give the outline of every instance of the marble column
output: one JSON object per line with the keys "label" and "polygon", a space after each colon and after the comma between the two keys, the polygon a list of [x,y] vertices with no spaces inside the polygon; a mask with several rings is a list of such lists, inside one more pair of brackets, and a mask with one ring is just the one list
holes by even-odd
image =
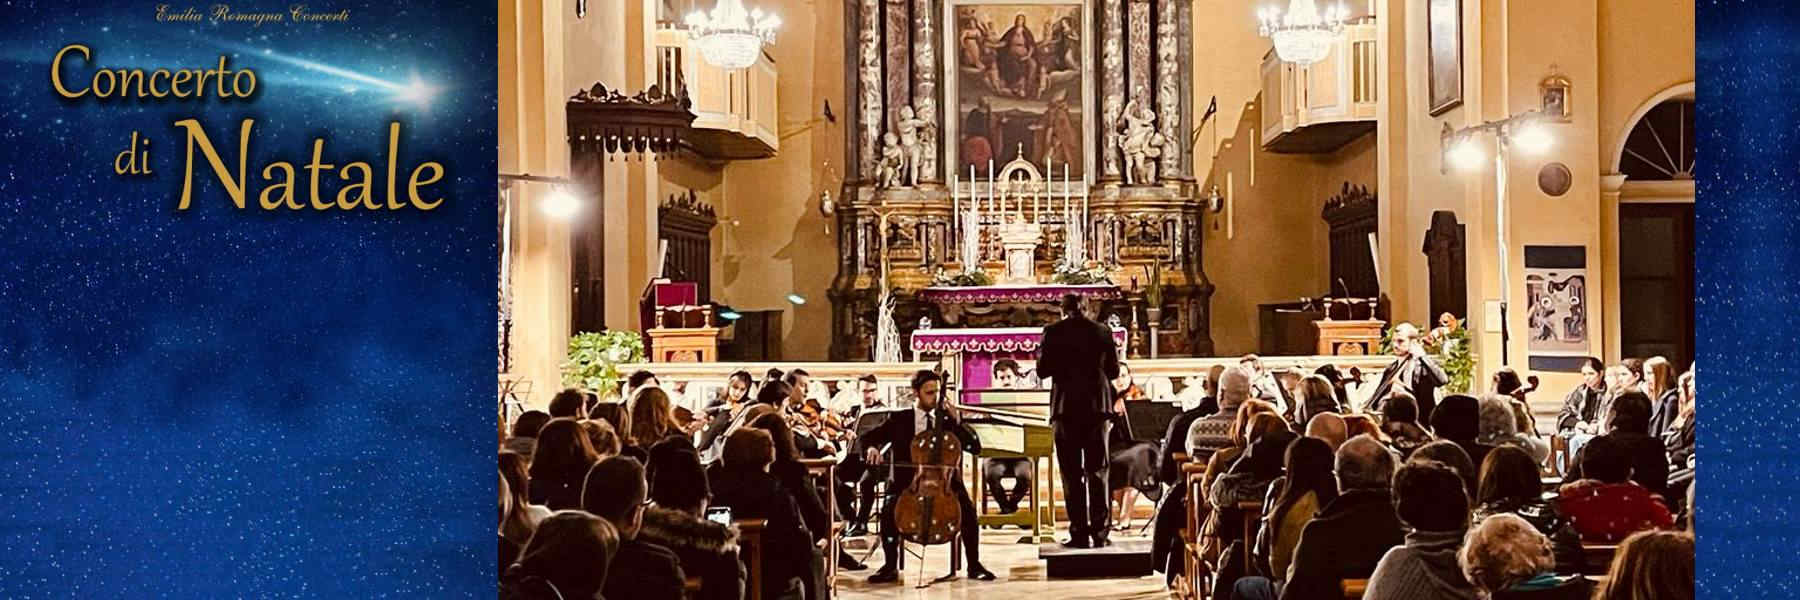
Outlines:
{"label": "marble column", "polygon": [[926,149],[920,161],[919,179],[921,183],[936,183],[941,181],[937,167],[940,154],[939,142],[941,129],[938,121],[937,82],[938,61],[935,55],[935,45],[937,41],[936,20],[938,16],[933,9],[934,0],[914,0],[913,9],[915,27],[913,37],[913,79],[912,102],[917,118],[925,122],[920,132],[920,140]]}
{"label": "marble column", "polygon": [[1187,136],[1182,133],[1181,108],[1183,86],[1180,76],[1179,47],[1184,40],[1178,33],[1177,24],[1178,3],[1174,0],[1156,0],[1157,29],[1156,42],[1156,104],[1159,126],[1168,143],[1162,150],[1160,173],[1164,179],[1177,177],[1182,174],[1182,162]]}
{"label": "marble column", "polygon": [[1100,159],[1102,177],[1112,180],[1119,180],[1121,173],[1121,159],[1118,148],[1118,138],[1116,130],[1125,96],[1124,84],[1125,74],[1123,48],[1122,0],[1103,0],[1100,14],[1101,54],[1099,75],[1100,79],[1101,130]]}
{"label": "marble column", "polygon": [[880,154],[880,140],[884,131],[883,82],[881,71],[880,40],[880,0],[861,0],[857,43],[859,48],[858,61],[859,126],[861,130],[859,149],[860,170],[863,177],[873,179]]}
{"label": "marble column", "polygon": [[884,0],[883,22],[885,31],[883,46],[885,78],[885,94],[888,104],[885,116],[885,131],[899,132],[896,124],[900,108],[911,103],[911,84],[911,0]]}

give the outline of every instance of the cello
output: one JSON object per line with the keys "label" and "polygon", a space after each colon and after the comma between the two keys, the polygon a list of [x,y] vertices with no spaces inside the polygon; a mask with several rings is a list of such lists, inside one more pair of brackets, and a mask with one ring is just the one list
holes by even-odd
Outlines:
{"label": "cello", "polygon": [[936,427],[915,435],[910,450],[910,458],[915,467],[914,478],[897,498],[895,508],[895,524],[903,540],[927,546],[948,543],[960,533],[961,508],[954,493],[953,478],[957,476],[963,450],[961,442],[948,427],[949,415],[941,405],[932,411]]}

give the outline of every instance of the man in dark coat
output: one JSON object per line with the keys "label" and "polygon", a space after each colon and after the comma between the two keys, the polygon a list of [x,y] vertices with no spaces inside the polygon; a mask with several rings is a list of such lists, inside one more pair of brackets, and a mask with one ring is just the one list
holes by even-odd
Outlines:
{"label": "man in dark coat", "polygon": [[1071,537],[1066,546],[1077,548],[1105,546],[1110,528],[1110,513],[1107,502],[1109,453],[1107,441],[1113,410],[1113,392],[1111,382],[1121,372],[1111,330],[1087,318],[1081,310],[1081,297],[1071,294],[1062,299],[1063,320],[1044,328],[1037,365],[1039,374],[1052,380],[1051,409],[1054,446],[1062,476]]}
{"label": "man in dark coat", "polygon": [[[870,583],[888,583],[898,581],[900,533],[895,521],[895,510],[900,495],[913,481],[917,468],[908,461],[916,434],[938,428],[946,429],[957,438],[965,452],[976,455],[981,449],[979,440],[951,405],[940,403],[942,377],[931,371],[918,371],[911,380],[911,387],[918,401],[914,408],[894,412],[879,426],[865,433],[860,439],[865,461],[871,469],[879,469],[884,464],[892,462],[891,480],[879,518],[882,547],[885,559],[883,566],[868,579]],[[960,508],[962,545],[968,560],[968,576],[977,581],[992,581],[996,577],[979,563],[979,528],[976,522],[976,509],[960,476],[951,476],[951,489]]]}
{"label": "man in dark coat", "polygon": [[630,577],[610,577],[602,593],[608,599],[637,599],[654,600],[683,597],[685,578],[678,556],[668,548],[639,539],[644,517],[647,486],[643,465],[634,458],[615,456],[599,462],[588,471],[583,486],[582,509],[611,522],[619,533],[620,544],[610,566],[611,573],[630,574]]}
{"label": "man in dark coat", "polygon": [[1284,600],[1338,599],[1343,597],[1339,582],[1345,579],[1367,579],[1389,549],[1404,543],[1404,530],[1394,508],[1391,485],[1396,463],[1393,455],[1377,441],[1366,436],[1359,436],[1346,442],[1336,453],[1336,476],[1343,491],[1339,497],[1325,506],[1302,530],[1280,598]]}
{"label": "man in dark coat", "polygon": [[1448,374],[1425,352],[1417,327],[1409,323],[1401,323],[1394,327],[1392,334],[1392,353],[1398,358],[1384,369],[1365,412],[1379,412],[1392,391],[1401,390],[1410,392],[1418,403],[1419,422],[1429,423],[1437,401],[1437,389],[1449,382]]}

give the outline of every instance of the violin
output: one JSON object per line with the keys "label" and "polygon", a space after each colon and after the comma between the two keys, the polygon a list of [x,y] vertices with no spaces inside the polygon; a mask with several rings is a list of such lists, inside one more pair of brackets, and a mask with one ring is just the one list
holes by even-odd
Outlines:
{"label": "violin", "polygon": [[960,531],[961,510],[953,491],[952,483],[961,464],[962,443],[949,428],[950,420],[948,413],[941,407],[933,411],[935,427],[916,435],[910,449],[910,457],[916,468],[914,478],[897,499],[895,507],[895,523],[902,539],[922,545],[944,544],[954,540]]}

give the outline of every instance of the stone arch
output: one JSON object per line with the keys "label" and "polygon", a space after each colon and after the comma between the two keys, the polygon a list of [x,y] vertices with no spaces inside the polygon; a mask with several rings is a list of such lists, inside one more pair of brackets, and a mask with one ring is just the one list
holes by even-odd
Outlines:
{"label": "stone arch", "polygon": [[1668,87],[1651,96],[1635,108],[1611,142],[1605,158],[1607,162],[1604,172],[1610,174],[1619,172],[1626,142],[1637,125],[1649,111],[1666,101],[1679,98],[1692,98],[1695,92],[1695,81],[1688,81]]}

